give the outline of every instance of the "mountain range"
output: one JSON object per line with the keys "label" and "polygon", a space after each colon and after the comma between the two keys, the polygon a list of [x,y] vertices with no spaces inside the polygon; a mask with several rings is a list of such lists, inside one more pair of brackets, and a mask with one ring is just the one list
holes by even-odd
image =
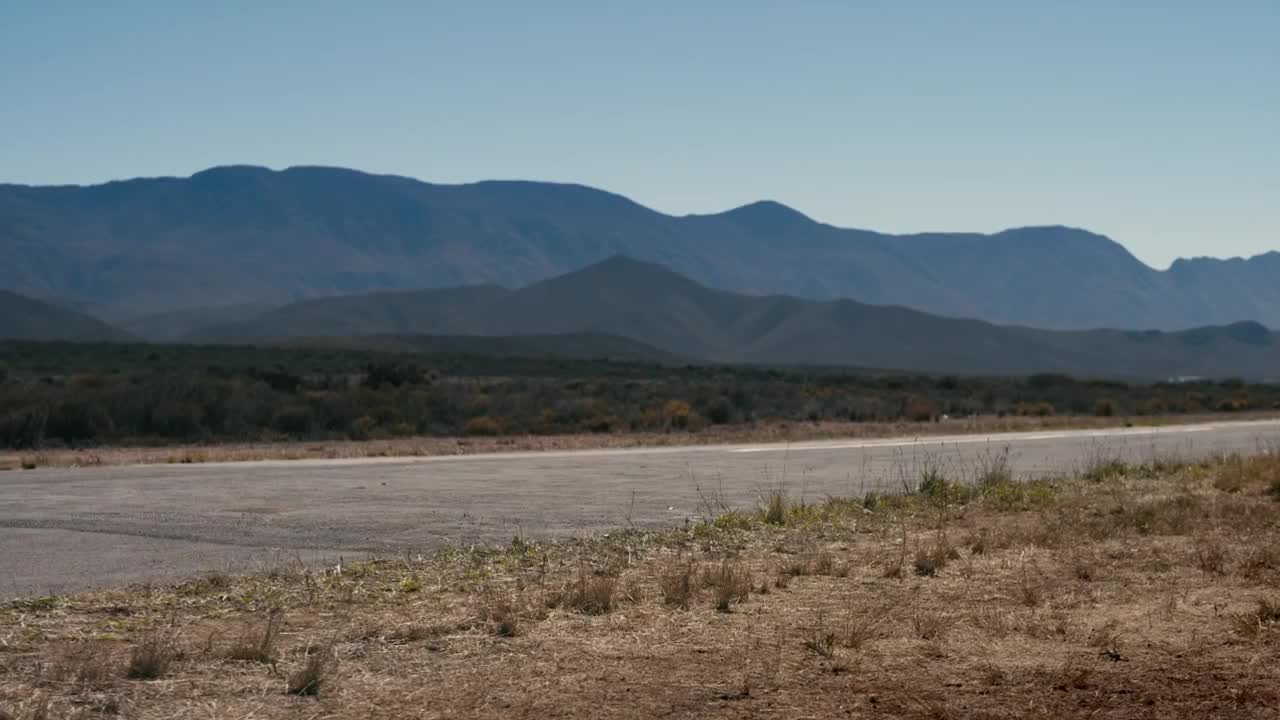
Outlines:
{"label": "mountain range", "polygon": [[1181,259],[1165,271],[1153,270],[1107,237],[1068,227],[1029,227],[992,234],[930,233],[898,236],[825,225],[781,204],[764,201],[717,214],[675,217],[651,210],[616,194],[577,185],[510,181],[441,185],[338,168],[298,167],[281,171],[228,165],[183,178],[134,179],[91,186],[0,186],[0,287],[90,312],[148,337],[172,339],[201,326],[249,318],[270,306],[333,295],[468,286],[520,287],[571,272],[620,254],[663,265],[711,288],[755,295],[784,294],[811,300],[847,299],[878,305],[896,305],[941,315],[1052,329],[1122,328],[1174,330],[1247,321],[1280,328],[1280,252],[1234,260]]}
{"label": "mountain range", "polygon": [[[1055,331],[933,315],[899,306],[875,306],[848,300],[817,301],[784,295],[757,296],[712,289],[657,264],[617,256],[579,270],[513,290],[494,285],[358,294],[301,301],[196,331],[179,338],[188,343],[356,348],[400,352],[440,352],[535,356],[602,357],[649,362],[703,362],[765,365],[855,367],[939,373],[1006,374],[1052,372],[1137,379],[1158,379],[1171,376],[1235,376],[1274,380],[1280,367],[1280,336],[1257,323],[1246,322],[1174,332],[1105,330]],[[0,294],[0,338],[127,341],[131,336],[84,314],[10,293]]]}
{"label": "mountain range", "polygon": [[1057,371],[1081,375],[1149,379],[1176,376],[1241,376],[1259,379],[1275,378],[1280,370],[1280,335],[1252,322],[1174,332],[1105,330],[1052,331],[932,315],[897,306],[875,306],[849,300],[817,301],[782,295],[753,296],[709,288],[659,265],[619,256],[571,273],[514,290],[488,285],[404,292],[385,292],[296,302],[243,322],[209,328],[187,339],[196,342],[272,344],[319,337],[349,338],[363,334],[509,337],[535,333],[544,338],[617,335],[677,357],[701,361],[766,365],[865,367],[927,372],[1014,374]]}
{"label": "mountain range", "polygon": [[37,341],[70,340],[86,342],[125,342],[137,339],[128,333],[111,326],[96,318],[73,310],[0,289],[0,339],[11,340],[33,340]]}

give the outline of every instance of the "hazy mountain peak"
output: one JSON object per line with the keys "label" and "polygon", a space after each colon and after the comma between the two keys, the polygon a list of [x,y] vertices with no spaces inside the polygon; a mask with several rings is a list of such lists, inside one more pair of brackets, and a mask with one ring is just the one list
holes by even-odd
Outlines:
{"label": "hazy mountain peak", "polygon": [[264,166],[246,165],[228,165],[211,167],[192,174],[189,179],[199,181],[204,180],[233,181],[252,178],[258,178],[271,175],[276,172]]}
{"label": "hazy mountain peak", "polygon": [[812,218],[784,204],[770,200],[760,200],[730,210],[720,214],[719,217],[756,231],[775,232],[803,226],[808,226],[818,224]]}

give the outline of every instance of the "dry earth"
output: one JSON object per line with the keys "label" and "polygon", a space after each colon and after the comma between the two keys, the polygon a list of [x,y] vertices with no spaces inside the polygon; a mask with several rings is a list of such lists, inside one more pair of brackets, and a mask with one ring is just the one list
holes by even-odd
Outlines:
{"label": "dry earth", "polygon": [[1275,718],[1280,702],[1280,453],[1189,462],[1156,459],[1140,467],[1098,457],[1077,477],[1017,482],[998,461],[976,470],[975,485],[959,485],[924,467],[916,493],[801,505],[775,494],[756,512],[711,512],[705,521],[658,532],[628,532],[537,546],[515,538],[508,548],[452,550],[341,566],[286,565],[252,576],[209,575],[179,584],[21,601],[0,607],[0,708],[12,718],[456,718],[460,717],[943,718]]}

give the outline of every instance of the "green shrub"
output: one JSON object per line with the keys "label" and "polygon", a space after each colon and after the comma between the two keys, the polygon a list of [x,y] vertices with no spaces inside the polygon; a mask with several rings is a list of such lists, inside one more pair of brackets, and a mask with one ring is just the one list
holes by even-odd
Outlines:
{"label": "green shrub", "polygon": [[306,437],[312,433],[315,425],[315,413],[310,406],[296,404],[283,407],[275,416],[271,425],[279,432],[296,437]]}
{"label": "green shrub", "polygon": [[1109,398],[1104,398],[1096,401],[1093,410],[1093,415],[1101,417],[1112,417],[1119,414],[1119,408],[1115,401]]}

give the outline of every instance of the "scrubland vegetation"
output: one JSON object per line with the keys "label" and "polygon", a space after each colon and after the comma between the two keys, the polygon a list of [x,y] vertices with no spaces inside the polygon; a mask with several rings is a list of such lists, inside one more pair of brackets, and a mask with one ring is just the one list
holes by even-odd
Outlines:
{"label": "scrubland vegetation", "polygon": [[242,577],[213,573],[178,584],[19,600],[0,607],[0,718],[628,717],[1273,718],[1280,703],[1280,453],[1257,454],[1192,461],[1160,457],[1136,466],[1099,453],[1069,477],[1020,480],[994,455],[956,480],[928,462],[914,466],[901,494],[800,502],[782,486],[765,493],[757,508],[721,507],[709,497],[704,516],[678,527],[543,543],[516,536],[505,548],[466,548],[310,566],[288,562]]}
{"label": "scrubland vegetation", "polygon": [[151,444],[369,440],[405,437],[497,437],[637,433],[698,433],[713,427],[740,427],[772,422],[930,423],[944,417],[1152,416],[1272,410],[1280,403],[1280,386],[1233,381],[1145,384],[1044,375],[1021,378],[930,376],[841,370],[679,366],[565,359],[528,359],[454,355],[401,355],[343,350],[0,342],[0,448],[23,449]]}

